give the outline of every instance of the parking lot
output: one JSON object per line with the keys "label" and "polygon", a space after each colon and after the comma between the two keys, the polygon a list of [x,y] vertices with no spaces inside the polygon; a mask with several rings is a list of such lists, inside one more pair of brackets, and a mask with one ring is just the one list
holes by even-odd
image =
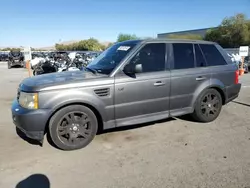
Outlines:
{"label": "parking lot", "polygon": [[[147,188],[158,187],[201,187],[250,188],[250,88],[250,74],[241,76],[242,88],[239,98],[228,104],[224,107],[218,119],[211,123],[206,124],[196,123],[185,117],[170,119],[141,126],[134,126],[130,128],[113,130],[96,136],[93,142],[85,148],[77,151],[62,151],[51,146],[46,138],[42,147],[34,143],[29,143],[18,136],[11,118],[10,108],[12,101],[16,96],[16,90],[21,80],[29,75],[26,69],[20,68],[15,68],[8,70],[6,64],[0,62],[0,131],[1,135],[0,146],[0,188],[14,187],[20,182],[34,174],[44,174],[49,180],[51,188],[102,188],[143,187]],[[29,187],[38,187],[35,185]],[[48,187],[44,184],[44,188]]]}

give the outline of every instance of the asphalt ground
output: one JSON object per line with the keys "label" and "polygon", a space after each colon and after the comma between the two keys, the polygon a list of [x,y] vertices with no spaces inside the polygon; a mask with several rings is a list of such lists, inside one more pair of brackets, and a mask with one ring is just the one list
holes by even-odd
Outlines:
{"label": "asphalt ground", "polygon": [[39,188],[39,185],[44,188],[69,188],[137,188],[141,187],[148,188],[156,187],[199,188],[212,187],[217,188],[221,187],[228,188],[250,188],[250,182],[250,74],[243,75],[240,80],[242,84],[240,95],[236,100],[224,106],[218,119],[212,123],[204,124],[193,122],[185,118],[173,118],[163,121],[142,126],[136,126],[125,129],[114,130],[96,136],[92,143],[83,149],[75,151],[62,151],[51,146],[45,138],[43,147],[26,141],[17,134],[11,118],[10,107],[13,100],[16,96],[17,88],[22,79],[28,76],[27,70],[20,68],[15,68],[8,70],[6,63],[0,63],[0,70],[0,145],[0,188],[24,187]]}

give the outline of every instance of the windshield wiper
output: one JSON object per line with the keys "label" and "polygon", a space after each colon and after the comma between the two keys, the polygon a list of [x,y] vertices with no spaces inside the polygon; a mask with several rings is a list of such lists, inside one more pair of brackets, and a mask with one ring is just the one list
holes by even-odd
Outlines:
{"label": "windshield wiper", "polygon": [[97,72],[96,70],[88,67],[85,67],[85,70],[89,70],[90,71],[94,74],[98,73]]}

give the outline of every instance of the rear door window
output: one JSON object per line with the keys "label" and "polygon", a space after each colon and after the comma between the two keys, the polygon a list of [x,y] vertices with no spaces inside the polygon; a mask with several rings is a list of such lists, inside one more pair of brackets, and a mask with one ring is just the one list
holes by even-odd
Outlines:
{"label": "rear door window", "polygon": [[219,51],[215,46],[216,45],[210,44],[200,44],[201,49],[205,57],[207,62],[207,66],[214,66],[225,65],[227,64],[221,53]]}
{"label": "rear door window", "polygon": [[194,63],[194,59],[193,44],[187,43],[175,43],[173,44],[174,60],[174,69],[184,69],[193,68],[195,67]]}

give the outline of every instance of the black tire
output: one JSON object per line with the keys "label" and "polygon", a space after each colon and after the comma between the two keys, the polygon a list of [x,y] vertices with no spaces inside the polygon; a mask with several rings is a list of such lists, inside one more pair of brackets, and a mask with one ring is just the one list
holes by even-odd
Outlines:
{"label": "black tire", "polygon": [[51,119],[49,125],[49,132],[52,142],[59,148],[63,150],[74,150],[83,148],[87,146],[94,138],[97,132],[98,126],[98,122],[96,117],[92,110],[91,110],[85,106],[81,105],[72,105],[61,109],[54,114]]}
{"label": "black tire", "polygon": [[[208,89],[204,91],[203,91],[197,99],[192,116],[196,121],[205,123],[214,121],[219,115],[222,107],[222,99],[221,95],[217,90],[213,89]],[[211,100],[208,98],[209,94],[211,96]]]}

